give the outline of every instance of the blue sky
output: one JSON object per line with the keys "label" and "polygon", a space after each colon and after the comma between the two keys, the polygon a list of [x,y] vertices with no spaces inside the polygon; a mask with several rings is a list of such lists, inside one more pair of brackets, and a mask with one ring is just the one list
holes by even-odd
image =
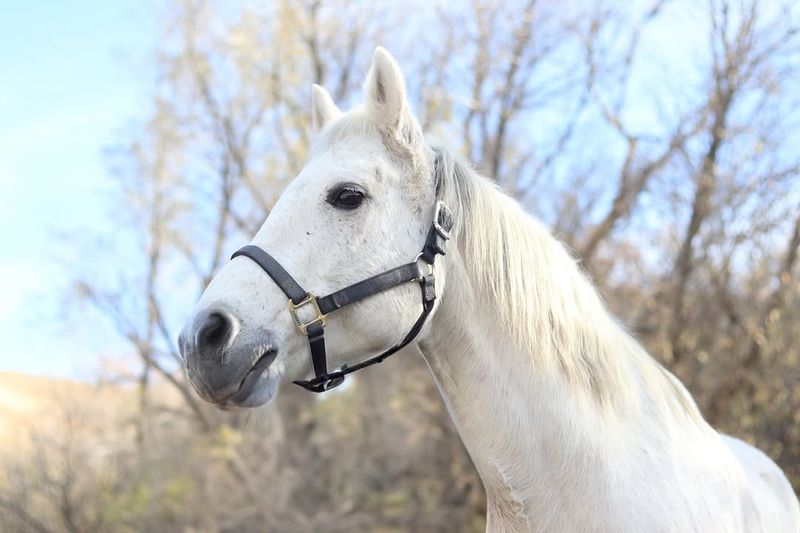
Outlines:
{"label": "blue sky", "polygon": [[64,240],[107,221],[108,175],[103,154],[105,148],[112,145],[126,125],[141,118],[150,102],[155,75],[152,59],[158,30],[156,13],[151,3],[128,0],[109,2],[87,0],[75,2],[21,2],[3,5],[0,28],[4,46],[0,47],[0,224],[0,336],[4,341],[4,350],[0,351],[0,370],[78,377],[88,375],[103,350],[86,325],[64,320],[61,312],[66,270],[58,264]]}

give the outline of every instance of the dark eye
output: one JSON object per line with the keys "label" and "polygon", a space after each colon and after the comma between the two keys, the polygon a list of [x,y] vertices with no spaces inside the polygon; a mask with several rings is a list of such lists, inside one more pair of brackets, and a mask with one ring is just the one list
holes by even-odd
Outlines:
{"label": "dark eye", "polygon": [[366,192],[360,186],[353,184],[343,184],[336,187],[330,191],[327,201],[335,207],[342,209],[354,209],[360,206],[364,199]]}

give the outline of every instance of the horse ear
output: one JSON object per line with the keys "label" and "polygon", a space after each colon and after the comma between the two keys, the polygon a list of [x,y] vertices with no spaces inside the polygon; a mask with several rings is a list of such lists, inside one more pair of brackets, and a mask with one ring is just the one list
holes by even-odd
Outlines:
{"label": "horse ear", "polygon": [[407,99],[404,77],[396,61],[387,50],[379,45],[375,50],[371,67],[365,83],[365,98],[367,108],[379,125],[391,138],[413,146],[422,140],[421,128],[411,113]]}
{"label": "horse ear", "polygon": [[319,85],[313,83],[312,88],[312,127],[314,132],[317,132],[338,118],[342,113],[333,101],[326,89]]}

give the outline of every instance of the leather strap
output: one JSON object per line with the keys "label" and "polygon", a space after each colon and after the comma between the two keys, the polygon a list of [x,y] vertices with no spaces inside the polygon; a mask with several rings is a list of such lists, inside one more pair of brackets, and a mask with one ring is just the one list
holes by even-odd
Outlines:
{"label": "leather strap", "polygon": [[231,260],[239,256],[245,256],[253,261],[264,270],[293,303],[298,304],[309,295],[276,260],[264,250],[254,245],[246,245],[238,250],[231,256]]}
{"label": "leather strap", "polygon": [[318,298],[317,302],[322,313],[326,314],[396,286],[422,278],[421,266],[416,262],[406,264],[376,275],[342,289],[324,297]]}
{"label": "leather strap", "polygon": [[[381,353],[357,364],[352,366],[344,366],[339,370],[330,373],[318,374],[312,380],[299,380],[292,382],[312,392],[324,392],[342,383],[346,375],[369,366],[380,363],[412,342],[420,332],[433,308],[435,297],[434,275],[430,274],[420,281],[423,295],[423,310],[403,340]],[[315,354],[312,346],[312,360]]]}
{"label": "leather strap", "polygon": [[[436,205],[433,223],[428,233],[422,250],[416,260],[371,277],[323,297],[317,298],[315,303],[321,314],[316,321],[306,324],[298,324],[308,337],[315,378],[308,380],[300,380],[293,383],[313,392],[324,392],[341,384],[347,374],[381,362],[413,341],[420,332],[433,308],[436,295],[433,267],[436,255],[445,255],[444,244],[449,239],[453,222],[451,212],[440,200]],[[383,352],[351,367],[344,366],[338,370],[328,374],[324,332],[324,318],[327,314],[346,306],[392,288],[415,280],[420,283],[422,299],[422,312],[402,340]],[[234,253],[231,259],[241,256],[249,258],[265,271],[291,301],[296,306],[312,298],[271,255],[257,246],[246,245]],[[430,274],[424,275],[420,267],[419,259],[431,266]]]}
{"label": "leather strap", "polygon": [[309,343],[311,351],[313,368],[316,375],[327,375],[327,365],[324,338],[324,327],[319,323],[311,325],[307,327]]}

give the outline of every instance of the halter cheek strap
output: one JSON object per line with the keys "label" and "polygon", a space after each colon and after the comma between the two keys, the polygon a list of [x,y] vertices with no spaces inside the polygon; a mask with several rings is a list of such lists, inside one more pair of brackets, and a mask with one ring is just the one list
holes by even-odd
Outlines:
{"label": "halter cheek strap", "polygon": [[[288,310],[299,331],[308,337],[311,356],[315,377],[310,380],[293,382],[312,392],[324,392],[342,384],[346,375],[371,365],[381,362],[413,341],[420,332],[433,308],[435,299],[435,282],[434,263],[437,255],[445,255],[444,244],[449,239],[452,226],[452,216],[445,203],[438,201],[436,207],[433,221],[422,250],[415,260],[366,279],[323,297],[318,297],[302,288],[282,266],[267,252],[254,245],[244,246],[232,255],[231,259],[240,256],[249,258],[268,274],[289,299]],[[420,283],[422,302],[422,312],[404,338],[392,347],[381,353],[350,367],[346,365],[336,371],[328,372],[324,333],[327,322],[327,315],[341,308],[392,288],[412,281]],[[315,317],[305,322],[297,315],[300,308],[312,310]],[[420,262],[428,264],[428,273],[423,272]]]}

